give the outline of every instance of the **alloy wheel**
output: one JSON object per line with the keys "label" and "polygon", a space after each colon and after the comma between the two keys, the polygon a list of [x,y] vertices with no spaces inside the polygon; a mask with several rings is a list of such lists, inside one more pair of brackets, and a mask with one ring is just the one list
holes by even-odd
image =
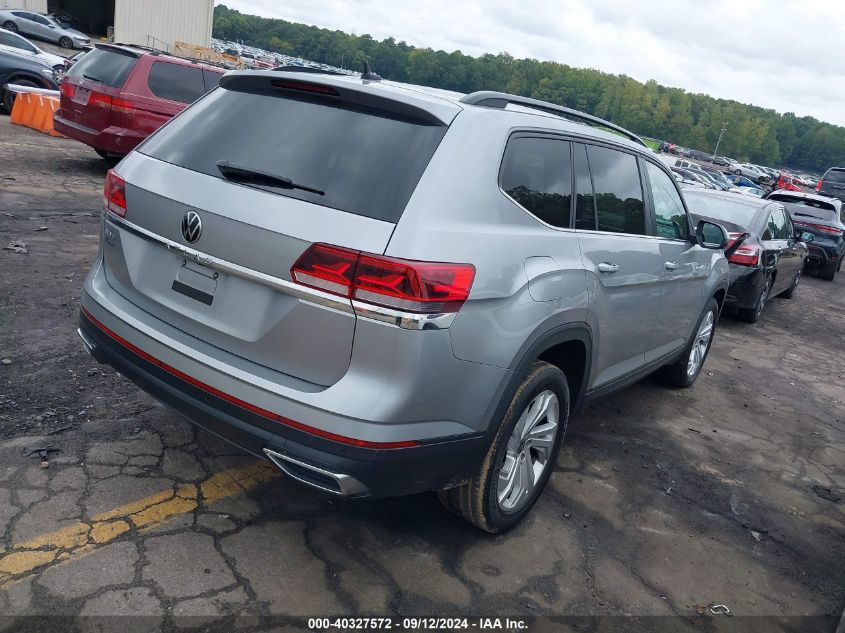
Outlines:
{"label": "alloy wheel", "polygon": [[502,511],[508,513],[516,512],[529,502],[545,471],[549,467],[560,419],[560,403],[557,395],[552,390],[545,390],[533,398],[518,420],[508,441],[505,457],[499,472],[496,493],[499,506]]}
{"label": "alloy wheel", "polygon": [[715,315],[713,311],[709,311],[702,320],[692,346],[688,360],[687,371],[688,376],[691,378],[697,375],[703,363],[712,338],[715,320]]}

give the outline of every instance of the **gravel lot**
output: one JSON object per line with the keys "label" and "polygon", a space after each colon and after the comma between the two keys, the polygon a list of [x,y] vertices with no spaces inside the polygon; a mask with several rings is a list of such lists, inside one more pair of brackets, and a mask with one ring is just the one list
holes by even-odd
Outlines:
{"label": "gravel lot", "polygon": [[[285,624],[285,617],[335,614],[511,616],[676,616],[641,620],[638,630],[682,630],[742,622],[736,630],[833,631],[845,597],[845,513],[845,492],[845,291],[845,274],[832,283],[807,275],[793,300],[774,299],[756,327],[723,318],[705,370],[692,390],[668,391],[653,377],[593,407],[572,421],[551,485],[525,524],[505,536],[492,537],[477,531],[441,509],[434,494],[373,502],[345,503],[298,486],[263,463],[243,455],[196,429],[87,355],[74,334],[81,284],[96,253],[101,190],[108,165],[83,145],[13,126],[0,116],[0,247],[21,239],[29,252],[0,251],[0,357],[11,362],[0,366],[0,539],[0,630],[22,630],[51,616],[80,617],[72,625],[80,630],[112,630],[102,617],[131,614],[150,616],[118,625],[125,630],[157,630],[177,625],[262,631]],[[46,443],[59,447],[46,470],[21,450]],[[564,630],[602,630],[602,620],[566,620]],[[712,604],[726,604],[735,616],[769,616],[750,619],[710,616]]]}

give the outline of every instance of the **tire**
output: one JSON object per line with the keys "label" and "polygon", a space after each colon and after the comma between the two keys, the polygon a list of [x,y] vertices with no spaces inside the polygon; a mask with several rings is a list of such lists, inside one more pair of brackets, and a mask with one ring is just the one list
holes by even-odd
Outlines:
{"label": "tire", "polygon": [[833,281],[837,270],[838,264],[829,264],[818,269],[818,275],[821,279],[829,281]]}
{"label": "tire", "polygon": [[3,28],[9,31],[14,33],[18,33],[19,30],[17,24],[10,20],[8,21],[7,21],[3,24]]}
{"label": "tire", "polygon": [[64,36],[60,38],[58,43],[61,48],[68,49],[73,49],[73,41],[68,36]]}
{"label": "tire", "polygon": [[103,159],[107,161],[115,162],[119,161],[120,157],[116,155],[97,148],[93,148],[96,153]]}
{"label": "tire", "polygon": [[[12,108],[17,94],[9,90],[5,86],[0,87],[0,99],[2,99],[2,109],[4,113],[11,114]],[[13,83],[17,85],[33,87],[41,87],[33,81],[26,79],[13,79],[8,83]]]}
{"label": "tire", "polygon": [[738,169],[734,171],[735,176],[736,175],[742,175],[742,171]]}
{"label": "tire", "polygon": [[[569,417],[570,405],[570,392],[565,375],[560,369],[548,363],[537,361],[532,364],[527,374],[516,390],[502,419],[498,423],[496,434],[481,463],[469,482],[457,487],[439,491],[438,496],[445,507],[482,530],[492,533],[502,533],[514,527],[527,515],[542,492],[554,468]],[[546,432],[541,441],[532,446],[528,438],[519,439],[522,424],[531,419],[530,411],[534,406],[536,412],[542,412],[544,403],[548,406],[545,415],[536,416],[536,422],[528,430],[541,430],[556,422],[556,426]],[[508,491],[502,490],[503,498],[499,499],[499,484],[508,486]],[[534,481],[533,486],[519,486],[530,479]],[[508,469],[514,475],[508,478]]]}
{"label": "tire", "polygon": [[[688,388],[695,382],[705,363],[711,347],[719,317],[719,307],[715,298],[711,298],[704,308],[699,319],[696,323],[693,337],[681,356],[673,363],[664,368],[663,375],[665,382],[670,386],[678,388]],[[694,368],[692,362],[692,355],[697,349],[698,359]]]}
{"label": "tire", "polygon": [[770,295],[772,284],[772,280],[768,277],[752,308],[738,309],[737,314],[740,319],[748,323],[756,323],[761,316]]}

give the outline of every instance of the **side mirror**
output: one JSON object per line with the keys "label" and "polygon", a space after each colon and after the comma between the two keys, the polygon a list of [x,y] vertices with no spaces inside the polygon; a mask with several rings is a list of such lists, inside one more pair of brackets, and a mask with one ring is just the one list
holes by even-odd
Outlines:
{"label": "side mirror", "polygon": [[814,234],[805,231],[800,233],[797,237],[799,241],[807,243],[814,241]]}
{"label": "side mirror", "polygon": [[713,249],[724,249],[728,243],[729,237],[725,228],[718,224],[705,220],[700,220],[697,225],[695,232],[698,244],[704,248]]}

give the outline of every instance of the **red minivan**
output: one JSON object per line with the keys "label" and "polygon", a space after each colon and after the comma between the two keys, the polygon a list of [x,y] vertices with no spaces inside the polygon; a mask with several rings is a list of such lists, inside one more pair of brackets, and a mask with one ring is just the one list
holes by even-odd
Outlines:
{"label": "red minivan", "polygon": [[103,157],[126,155],[148,136],[202,95],[216,87],[225,70],[218,67],[149,50],[124,45],[99,44],[68,69],[60,85],[61,103],[54,116],[54,128],[63,135],[89,145]]}

